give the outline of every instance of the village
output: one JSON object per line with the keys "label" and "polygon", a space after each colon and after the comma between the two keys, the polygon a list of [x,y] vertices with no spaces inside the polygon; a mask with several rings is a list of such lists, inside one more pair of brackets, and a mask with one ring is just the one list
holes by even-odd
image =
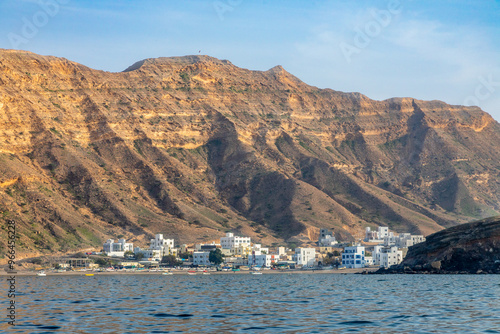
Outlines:
{"label": "village", "polygon": [[156,234],[148,248],[135,247],[124,239],[108,239],[103,245],[101,252],[90,252],[78,257],[59,258],[52,262],[51,267],[59,272],[80,270],[115,271],[160,271],[170,269],[196,269],[206,271],[235,271],[275,269],[282,270],[356,269],[371,268],[386,268],[401,263],[409,247],[426,240],[424,236],[407,233],[396,234],[387,227],[378,226],[376,231],[367,226],[364,240],[352,243],[344,243],[337,241],[331,229],[321,229],[315,247],[299,247],[293,248],[281,247],[269,248],[253,242],[250,237],[238,236],[230,232],[216,242],[189,245],[183,244],[176,247],[174,239],[165,238],[163,234]]}

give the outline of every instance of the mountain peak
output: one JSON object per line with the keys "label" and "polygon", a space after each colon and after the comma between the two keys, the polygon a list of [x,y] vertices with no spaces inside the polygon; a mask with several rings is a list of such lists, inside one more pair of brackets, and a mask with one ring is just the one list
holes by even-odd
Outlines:
{"label": "mountain peak", "polygon": [[180,65],[184,66],[196,64],[201,63],[211,64],[229,65],[233,64],[227,60],[221,60],[217,58],[206,55],[186,55],[188,56],[168,57],[148,58],[137,62],[127,68],[122,72],[128,72],[136,70],[141,68],[144,66]]}
{"label": "mountain peak", "polygon": [[357,93],[345,93],[308,86],[278,65],[266,71],[253,71],[235,66],[228,61],[202,55],[145,59],[129,67],[126,73],[113,73],[94,70],[64,59],[20,52],[0,51],[0,212],[8,212],[28,252],[44,252],[102,246],[102,241],[112,237],[145,240],[160,231],[184,243],[215,239],[227,231],[237,231],[265,244],[292,242],[307,244],[316,239],[320,228],[332,228],[339,240],[352,240],[368,226],[385,225],[396,231],[429,234],[476,216],[482,217],[500,212],[500,156],[500,125],[479,109],[404,98],[376,101]]}

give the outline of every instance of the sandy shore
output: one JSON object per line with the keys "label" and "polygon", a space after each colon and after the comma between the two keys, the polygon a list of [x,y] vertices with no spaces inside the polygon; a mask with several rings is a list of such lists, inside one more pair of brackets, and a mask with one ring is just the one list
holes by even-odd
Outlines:
{"label": "sandy shore", "polygon": [[[163,271],[106,271],[102,272],[98,271],[71,271],[59,273],[57,272],[46,271],[46,276],[85,276],[91,274],[95,277],[96,276],[123,275],[162,275]],[[264,275],[269,275],[276,274],[280,275],[285,274],[359,274],[363,272],[372,272],[377,270],[379,268],[365,268],[361,269],[328,270],[265,270],[259,271]],[[235,271],[237,272],[230,271],[226,272],[222,271],[209,271],[209,275],[250,275],[253,271]],[[36,272],[32,271],[20,271],[15,274],[10,273],[4,272],[0,272],[0,276],[9,276],[13,275],[18,276],[36,276]],[[173,275],[189,275],[187,270],[175,270],[171,271]],[[196,276],[203,276],[203,271],[197,271]]]}

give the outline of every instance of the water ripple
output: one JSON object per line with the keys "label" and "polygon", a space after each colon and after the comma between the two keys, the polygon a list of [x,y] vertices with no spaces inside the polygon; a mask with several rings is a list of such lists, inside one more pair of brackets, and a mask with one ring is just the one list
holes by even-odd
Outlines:
{"label": "water ripple", "polygon": [[445,332],[500,333],[500,287],[497,276],[462,275],[458,276],[402,275],[385,276],[316,274],[286,275],[275,274],[256,277],[249,275],[174,276],[149,275],[95,276],[91,279],[71,276],[48,276],[43,279],[32,277],[19,277],[18,314],[18,326],[13,330],[2,323],[0,331],[27,333],[173,333],[177,332],[286,333],[372,332],[397,333],[440,333]]}

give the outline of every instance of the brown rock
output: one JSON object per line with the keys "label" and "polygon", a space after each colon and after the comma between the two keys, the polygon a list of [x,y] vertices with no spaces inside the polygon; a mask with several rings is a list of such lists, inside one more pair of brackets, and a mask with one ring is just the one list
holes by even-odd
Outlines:
{"label": "brown rock", "polygon": [[430,265],[431,267],[432,268],[438,270],[442,269],[441,268],[441,261],[433,261],[433,263],[432,261]]}
{"label": "brown rock", "polygon": [[[23,51],[0,50],[0,212],[16,221],[22,247],[18,252],[49,253],[93,247],[100,248],[105,238],[122,236],[143,246],[154,233],[164,233],[183,243],[216,239],[231,229],[266,244],[281,243],[293,239],[296,243],[311,244],[313,232],[323,227],[333,228],[337,237],[345,241],[361,237],[366,225],[390,225],[395,231],[428,234],[468,220],[471,215],[480,217],[500,208],[499,169],[500,125],[477,107],[450,106],[442,102],[399,98],[376,102],[359,93],[346,93],[309,86],[280,67],[261,72],[239,68],[226,61],[204,56],[149,59],[136,63],[121,74],[94,70],[62,58],[46,57]],[[8,239],[0,235],[0,244]]]}

